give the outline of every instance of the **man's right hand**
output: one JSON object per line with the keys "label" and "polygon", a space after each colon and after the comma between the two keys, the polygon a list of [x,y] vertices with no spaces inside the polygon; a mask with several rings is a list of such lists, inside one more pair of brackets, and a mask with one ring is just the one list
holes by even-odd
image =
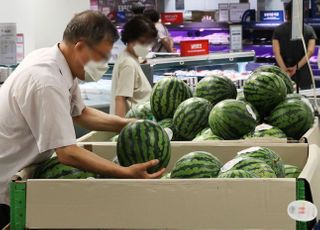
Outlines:
{"label": "man's right hand", "polygon": [[125,177],[133,179],[156,179],[160,178],[163,174],[165,170],[164,168],[159,171],[152,174],[149,174],[147,170],[152,167],[156,166],[159,162],[159,160],[152,160],[147,162],[133,165],[126,168],[125,169]]}

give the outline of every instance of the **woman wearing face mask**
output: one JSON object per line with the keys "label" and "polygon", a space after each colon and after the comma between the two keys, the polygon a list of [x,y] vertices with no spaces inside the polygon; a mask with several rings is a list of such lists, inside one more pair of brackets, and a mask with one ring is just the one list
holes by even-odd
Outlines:
{"label": "woman wearing face mask", "polygon": [[144,59],[151,49],[154,41],[157,37],[157,31],[153,23],[148,19],[141,16],[137,16],[129,21],[124,27],[121,38],[126,47],[116,62],[113,70],[112,81],[112,98],[110,110],[110,114],[115,114],[119,116],[124,117],[130,108],[138,103],[149,100],[152,88],[141,68],[139,61],[139,57]]}

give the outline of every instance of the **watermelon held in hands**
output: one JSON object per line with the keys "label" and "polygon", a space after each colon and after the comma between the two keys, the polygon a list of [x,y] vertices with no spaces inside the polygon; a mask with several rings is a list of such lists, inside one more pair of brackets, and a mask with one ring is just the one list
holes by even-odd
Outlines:
{"label": "watermelon held in hands", "polygon": [[37,168],[35,172],[34,177],[36,179],[82,179],[93,178],[97,177],[97,175],[93,173],[85,171],[69,166],[60,163],[57,157],[53,157],[44,162],[39,166]]}
{"label": "watermelon held in hands", "polygon": [[303,134],[307,132],[312,126],[314,122],[314,114],[311,109],[304,101],[297,99],[288,99],[280,104],[272,111],[270,115],[267,119],[269,124],[276,127],[280,129],[285,133],[287,137],[292,138],[297,140],[301,138]]}
{"label": "watermelon held in hands", "polygon": [[218,176],[222,164],[219,159],[214,156],[210,153],[202,151],[195,151],[197,152],[192,152],[184,156],[177,161],[173,168],[171,172],[171,178],[179,179],[196,178],[214,178]]}
{"label": "watermelon held in hands", "polygon": [[264,65],[259,67],[254,71],[255,73],[264,72],[268,72],[276,74],[279,77],[283,80],[286,86],[288,94],[293,93],[294,89],[292,80],[291,79],[288,75],[288,74],[282,71],[279,67],[272,65]]}
{"label": "watermelon held in hands", "polygon": [[224,173],[228,171],[235,170],[243,170],[253,174],[260,178],[275,178],[277,177],[275,173],[269,165],[265,162],[261,160],[255,158],[245,157],[238,157],[236,158],[231,160],[224,165],[221,169],[220,173]]}
{"label": "watermelon held in hands", "polygon": [[246,139],[259,138],[286,138],[286,136],[284,132],[278,128],[267,124],[260,124],[262,125],[258,125],[253,132],[246,135],[245,136],[244,138]]}
{"label": "watermelon held in hands", "polygon": [[150,102],[145,102],[138,104],[134,106],[127,112],[126,117],[126,118],[130,118],[143,119],[153,120],[153,115],[151,111]]}
{"label": "watermelon held in hands", "polygon": [[229,99],[221,102],[214,106],[210,114],[209,119],[209,125],[213,133],[214,134],[226,140],[232,140],[241,138],[245,135],[253,131],[257,124],[257,117],[250,105],[244,102],[236,100]]}
{"label": "watermelon held in hands", "polygon": [[150,97],[151,110],[156,119],[156,120],[160,121],[167,118],[172,118],[178,106],[184,101],[192,96],[191,90],[185,82],[175,77],[166,77],[156,83],[152,91],[151,98]]}
{"label": "watermelon held in hands", "polygon": [[247,172],[248,171],[240,170],[232,170],[219,174],[218,178],[257,178],[257,176],[255,174]]}
{"label": "watermelon held in hands", "polygon": [[195,92],[195,96],[198,97],[206,99],[212,103],[212,105],[214,105],[223,100],[228,99],[235,99],[237,96],[237,90],[235,84],[228,78],[224,76],[220,76],[214,75],[212,76],[208,76],[204,78],[197,84]]}
{"label": "watermelon held in hands", "polygon": [[265,162],[270,166],[277,176],[277,177],[282,178],[285,176],[285,171],[283,163],[281,157],[276,153],[270,149],[269,148],[261,147],[251,147],[238,152],[237,157],[246,157],[253,158],[261,160]]}
{"label": "watermelon held in hands", "polygon": [[140,121],[133,122],[129,124],[120,132],[117,144],[117,155],[120,165],[126,167],[139,163],[143,163],[155,159],[159,159],[159,164],[153,167],[148,170],[149,173],[153,173],[158,171],[163,168],[167,167],[171,156],[171,152],[170,141],[168,136],[164,129],[159,125],[154,122],[146,120],[138,120]]}
{"label": "watermelon held in hands", "polygon": [[244,86],[244,93],[245,99],[255,107],[259,111],[260,116],[264,116],[268,115],[271,111],[273,109],[279,104],[285,100],[287,93],[286,85],[282,79],[276,75],[272,73],[264,72],[258,72],[252,74],[246,82]]}
{"label": "watermelon held in hands", "polygon": [[173,125],[174,129],[173,132],[179,136],[187,140],[191,140],[194,139],[198,132],[199,132],[206,127],[208,127],[208,117],[212,107],[211,103],[206,99],[194,97],[195,98],[190,98],[181,103],[177,109],[174,115],[173,121]]}

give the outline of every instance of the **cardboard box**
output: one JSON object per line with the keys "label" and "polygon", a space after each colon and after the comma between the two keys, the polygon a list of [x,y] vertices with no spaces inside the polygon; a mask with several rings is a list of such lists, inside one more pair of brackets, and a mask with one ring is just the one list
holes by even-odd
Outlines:
{"label": "cardboard box", "polygon": [[[320,208],[320,166],[320,150],[318,146],[305,143],[276,143],[270,144],[262,143],[258,146],[266,146],[277,152],[283,159],[284,163],[296,165],[303,169],[299,179],[209,179],[187,180],[58,180],[28,180],[23,184],[26,184],[26,228],[48,229],[74,229],[78,228],[87,229],[111,229],[227,229],[296,229],[296,222],[288,217],[287,207],[290,202],[308,197]],[[233,158],[237,151],[253,146],[247,143],[217,143],[207,142],[199,146],[190,143],[172,143],[172,156],[168,169],[169,171],[175,162],[183,155],[192,151],[199,150],[207,151],[216,155],[221,161],[225,162]],[[81,143],[80,145],[87,147],[104,158],[111,159],[115,156],[116,147],[115,143]],[[299,183],[305,183],[303,196],[299,195]]]}

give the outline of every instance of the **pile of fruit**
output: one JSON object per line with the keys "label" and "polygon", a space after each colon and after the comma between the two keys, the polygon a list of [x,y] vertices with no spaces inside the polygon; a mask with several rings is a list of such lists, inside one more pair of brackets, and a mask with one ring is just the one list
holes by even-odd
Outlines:
{"label": "pile of fruit", "polygon": [[197,85],[194,94],[190,89],[183,81],[173,77],[167,77],[161,80],[154,86],[150,100],[133,108],[128,112],[127,117],[134,117],[138,119],[152,119],[157,121],[159,125],[165,128],[170,128],[173,132],[173,141],[229,140],[257,138],[264,137],[279,138],[300,139],[305,132],[312,127],[314,120],[314,109],[308,99],[293,93],[293,84],[289,77],[276,66],[261,66],[252,73],[246,82],[244,86],[243,92],[238,94],[235,84],[228,78],[221,75],[214,75],[203,78]]}
{"label": "pile of fruit", "polygon": [[209,178],[296,178],[300,175],[301,171],[298,167],[290,165],[284,165],[280,156],[270,149],[263,147],[252,147],[243,150],[237,153],[235,158],[234,158],[223,165],[217,157],[210,153],[202,151],[198,151],[189,153],[180,158],[175,164],[171,172],[161,177],[164,179],[186,179]]}

